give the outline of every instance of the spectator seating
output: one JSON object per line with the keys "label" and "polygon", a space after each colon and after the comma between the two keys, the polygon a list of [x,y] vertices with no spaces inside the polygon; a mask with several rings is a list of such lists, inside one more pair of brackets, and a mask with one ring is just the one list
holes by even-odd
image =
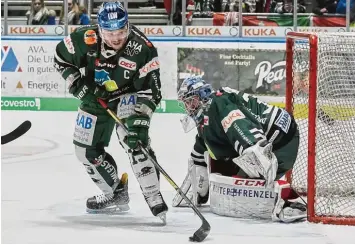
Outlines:
{"label": "spectator seating", "polygon": [[[164,6],[163,0],[154,0],[157,7],[156,9],[140,9],[139,5],[143,4],[148,0],[128,0],[128,10],[130,21],[131,23],[141,25],[166,25],[170,22]],[[26,18],[25,14],[30,8],[31,4],[31,0],[8,0],[8,25],[26,25]],[[56,11],[57,17],[57,22],[63,4],[63,0],[45,0],[45,4],[47,8]],[[102,2],[102,0],[93,0],[93,4],[92,9],[89,13],[91,12],[91,19],[92,23],[96,23],[96,16],[99,6]],[[3,22],[4,10],[4,0],[1,0],[1,19]]]}

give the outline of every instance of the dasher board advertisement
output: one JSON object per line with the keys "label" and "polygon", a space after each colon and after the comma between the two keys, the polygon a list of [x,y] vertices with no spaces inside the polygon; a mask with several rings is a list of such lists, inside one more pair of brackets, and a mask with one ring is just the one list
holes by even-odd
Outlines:
{"label": "dasher board advertisement", "polygon": [[285,79],[286,75],[285,64],[285,51],[281,50],[259,50],[243,49],[221,48],[182,48],[178,47],[178,70],[177,87],[179,87],[183,80],[187,77],[193,75],[201,76],[207,81],[211,82],[215,90],[223,86],[227,86],[247,93],[260,95],[285,96]]}

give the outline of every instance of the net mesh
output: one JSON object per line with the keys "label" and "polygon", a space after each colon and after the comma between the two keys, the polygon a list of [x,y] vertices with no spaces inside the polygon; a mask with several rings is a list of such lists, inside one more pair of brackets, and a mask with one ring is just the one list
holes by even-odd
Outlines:
{"label": "net mesh", "polygon": [[[311,72],[317,72],[316,92],[317,94],[315,119],[316,123],[315,150],[316,155],[315,164],[315,202],[314,207],[316,216],[337,217],[355,217],[355,35],[330,33],[326,34],[317,34],[318,42],[317,61],[310,57],[310,50],[311,46],[308,39],[294,39],[294,44],[292,49],[293,57],[292,67],[293,73],[293,90],[292,101],[293,113],[298,123],[300,131],[300,144],[299,153],[291,176],[292,186],[300,193],[307,193],[308,185],[313,183],[307,183],[307,153],[309,149],[308,144],[308,116],[309,90],[312,83],[309,79]],[[316,70],[310,70],[310,62],[317,62]]]}

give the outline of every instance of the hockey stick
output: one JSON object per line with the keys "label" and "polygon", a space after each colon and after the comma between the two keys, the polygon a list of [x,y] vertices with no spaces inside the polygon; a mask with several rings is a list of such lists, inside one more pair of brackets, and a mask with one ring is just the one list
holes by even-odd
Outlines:
{"label": "hockey stick", "polygon": [[[192,241],[200,242],[204,240],[208,235],[210,231],[210,225],[208,222],[197,208],[192,202],[182,191],[165,171],[150,155],[148,150],[139,142],[139,146],[142,151],[162,174],[170,184],[182,197],[190,206],[197,215],[198,215],[202,222],[202,226],[194,233],[192,237],[188,238]],[[98,101],[101,105],[111,116],[125,131],[128,135],[128,131],[126,127],[122,122],[120,118],[112,111],[102,99],[98,99]]]}
{"label": "hockey stick", "polygon": [[1,136],[1,145],[6,144],[18,138],[27,132],[31,127],[31,122],[27,120],[22,123],[15,129],[11,132],[3,136]]}

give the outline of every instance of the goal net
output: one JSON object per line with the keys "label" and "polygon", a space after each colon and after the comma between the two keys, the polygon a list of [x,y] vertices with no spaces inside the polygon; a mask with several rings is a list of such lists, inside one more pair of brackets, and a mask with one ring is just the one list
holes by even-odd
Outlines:
{"label": "goal net", "polygon": [[287,34],[286,83],[286,109],[293,114],[298,123],[300,132],[300,145],[297,159],[294,167],[289,177],[292,186],[298,193],[307,195],[308,215],[308,221],[315,222],[355,225],[355,35],[348,33],[332,33],[312,34],[292,32]]}

